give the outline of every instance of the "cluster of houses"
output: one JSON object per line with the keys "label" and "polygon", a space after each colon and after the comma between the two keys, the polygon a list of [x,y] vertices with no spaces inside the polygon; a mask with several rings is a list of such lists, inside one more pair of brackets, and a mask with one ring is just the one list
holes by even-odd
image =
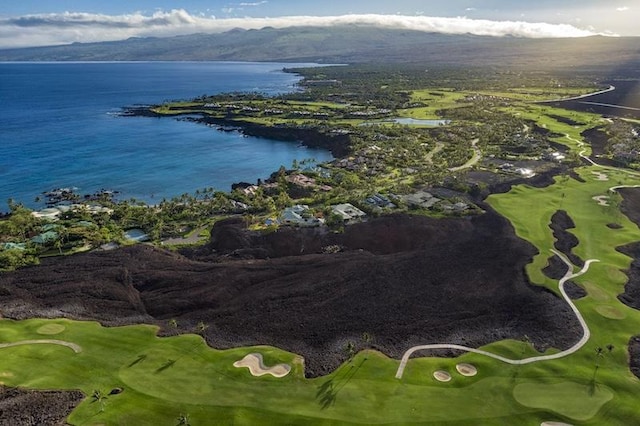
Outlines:
{"label": "cluster of houses", "polygon": [[46,219],[52,221],[57,221],[60,215],[68,212],[85,210],[91,214],[97,214],[104,213],[109,214],[114,213],[112,209],[98,205],[78,204],[72,204],[66,205],[62,204],[54,207],[49,207],[39,211],[33,211],[32,215],[37,218],[42,219]]}
{"label": "cluster of houses", "polygon": [[530,178],[536,175],[535,171],[529,168],[521,167],[516,167],[510,163],[504,163],[497,167],[500,170],[504,172],[509,172],[521,175],[521,176],[526,178]]}
{"label": "cluster of houses", "polygon": [[[315,227],[324,225],[325,219],[319,215],[314,215],[308,205],[302,205],[298,204],[290,207],[285,208],[281,214],[277,223],[287,226],[308,227]],[[349,203],[344,203],[331,206],[331,210],[332,214],[338,215],[346,225],[362,221],[366,217],[366,213]]]}
{"label": "cluster of houses", "polygon": [[[302,188],[322,191],[327,192],[333,189],[331,186],[317,183],[316,179],[305,175],[301,173],[293,173],[285,176],[285,180],[291,184]],[[267,192],[278,188],[278,182],[269,182],[258,185],[238,186],[239,189],[246,195],[251,196],[255,195],[256,191],[260,188]],[[316,170],[311,170],[323,176],[330,176],[330,173],[325,169],[317,167]]]}

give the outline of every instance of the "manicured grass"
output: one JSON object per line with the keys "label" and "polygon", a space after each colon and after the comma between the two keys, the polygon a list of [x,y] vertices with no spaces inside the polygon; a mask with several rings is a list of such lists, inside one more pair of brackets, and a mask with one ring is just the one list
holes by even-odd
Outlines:
{"label": "manicured grass", "polygon": [[585,384],[568,381],[555,384],[521,383],[514,388],[514,396],[518,402],[525,406],[535,408],[546,408],[571,419],[584,421],[592,418],[601,408],[605,404],[613,398],[614,394],[609,388],[600,385],[591,387]]}

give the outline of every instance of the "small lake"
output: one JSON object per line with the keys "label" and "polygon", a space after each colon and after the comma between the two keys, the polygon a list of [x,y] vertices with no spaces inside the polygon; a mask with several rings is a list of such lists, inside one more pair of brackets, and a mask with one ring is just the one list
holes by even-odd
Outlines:
{"label": "small lake", "polygon": [[423,126],[437,126],[448,125],[450,122],[450,120],[438,119],[418,119],[402,117],[395,118],[382,120],[362,123],[362,125],[371,125],[391,123],[404,125]]}
{"label": "small lake", "polygon": [[403,118],[396,118],[391,121],[398,124],[407,125],[420,125],[435,126],[448,125],[450,122],[450,120],[436,119],[425,119]]}

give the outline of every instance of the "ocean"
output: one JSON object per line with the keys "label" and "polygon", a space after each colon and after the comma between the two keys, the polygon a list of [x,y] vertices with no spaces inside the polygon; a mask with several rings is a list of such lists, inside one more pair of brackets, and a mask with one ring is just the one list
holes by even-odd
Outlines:
{"label": "ocean", "polygon": [[118,62],[114,63],[0,63],[0,211],[6,210],[6,201],[10,198],[34,209],[42,205],[34,200],[45,191],[62,187],[75,187],[80,195],[104,189],[119,191],[119,199],[134,198],[152,204],[162,200],[208,187],[228,192],[232,183],[241,181],[254,182],[259,178],[263,179],[282,165],[289,167],[295,159],[315,158],[319,162],[332,159],[328,151],[303,147],[295,143],[243,136],[237,132],[223,132],[201,124],[167,118],[125,117],[118,114],[126,106],[161,103],[166,100],[189,99],[206,94],[229,92],[258,92],[272,95],[296,90],[298,76],[281,72],[282,68],[312,64],[247,63],[228,62]]}

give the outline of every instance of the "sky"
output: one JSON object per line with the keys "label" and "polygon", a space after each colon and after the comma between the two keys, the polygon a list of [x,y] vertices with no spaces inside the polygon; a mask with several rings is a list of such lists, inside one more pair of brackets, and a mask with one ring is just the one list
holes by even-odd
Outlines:
{"label": "sky", "polygon": [[598,34],[616,36],[640,36],[640,2],[636,0],[541,0],[531,1],[503,0],[315,0],[111,0],[3,0],[0,6],[0,48],[23,47],[126,39],[130,37],[167,36],[196,33],[218,33],[235,28],[258,29],[267,26],[280,28],[295,25],[314,25],[326,27],[339,24],[375,25],[454,34],[466,33],[495,36],[538,37],[580,37]]}

